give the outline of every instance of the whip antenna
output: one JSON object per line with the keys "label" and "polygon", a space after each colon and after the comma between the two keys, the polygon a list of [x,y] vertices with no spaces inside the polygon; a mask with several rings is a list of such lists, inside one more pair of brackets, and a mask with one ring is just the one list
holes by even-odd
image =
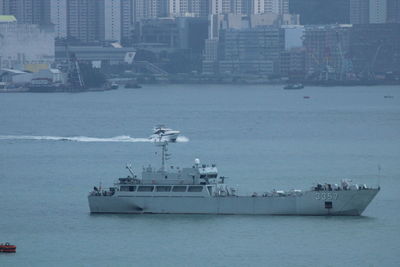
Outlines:
{"label": "whip antenna", "polygon": [[378,187],[380,188],[381,174],[381,166],[379,163],[377,167],[378,169]]}

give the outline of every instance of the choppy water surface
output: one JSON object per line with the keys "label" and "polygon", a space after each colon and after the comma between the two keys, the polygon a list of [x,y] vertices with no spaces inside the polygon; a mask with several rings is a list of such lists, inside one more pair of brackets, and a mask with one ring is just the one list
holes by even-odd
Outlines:
{"label": "choppy water surface", "polygon": [[[13,255],[0,255],[0,266],[276,266],[400,266],[400,87],[370,87],[326,88],[310,87],[303,90],[282,90],[280,86],[169,86],[146,86],[142,89],[78,94],[0,94],[0,242],[8,241],[17,245],[17,253]],[[137,172],[147,163],[158,164],[157,148],[147,140],[153,126],[162,123],[180,130],[188,139],[169,147],[173,155],[170,164],[191,165],[195,157],[206,163],[217,163],[221,174],[229,177],[228,182],[240,188],[239,193],[277,189],[306,189],[317,181],[335,183],[346,177],[352,178],[354,182],[376,185],[380,182],[382,190],[361,217],[229,216],[169,215],[90,215],[88,211],[87,194],[95,184],[110,185],[116,177],[128,175],[124,166],[130,162]],[[382,167],[378,178],[378,165]]]}

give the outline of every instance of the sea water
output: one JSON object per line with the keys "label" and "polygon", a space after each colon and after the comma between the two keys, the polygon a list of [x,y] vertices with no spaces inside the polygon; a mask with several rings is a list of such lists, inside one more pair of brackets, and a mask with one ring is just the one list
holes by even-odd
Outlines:
{"label": "sea water", "polygon": [[[9,242],[17,246],[17,253],[12,255],[0,254],[0,266],[289,266],[400,266],[400,88],[393,86],[357,87],[308,87],[302,90],[283,90],[281,86],[189,85],[147,85],[138,90],[121,89],[114,91],[71,94],[67,93],[47,94],[0,94],[0,242]],[[382,189],[361,217],[161,215],[90,215],[86,196],[93,186],[111,186],[116,178],[128,175],[125,164],[131,164],[135,172],[140,173],[144,166],[160,164],[159,149],[146,139],[156,124],[163,124],[181,131],[185,140],[169,146],[170,159],[167,166],[191,166],[197,157],[205,164],[216,163],[220,174],[227,177],[226,182],[237,188],[240,195],[275,190],[307,189],[317,182],[339,183],[342,178],[349,178],[358,184],[380,185]]]}

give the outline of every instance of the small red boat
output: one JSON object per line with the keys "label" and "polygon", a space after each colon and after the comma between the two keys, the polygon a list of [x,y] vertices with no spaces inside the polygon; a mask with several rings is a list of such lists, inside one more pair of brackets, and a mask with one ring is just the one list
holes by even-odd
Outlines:
{"label": "small red boat", "polygon": [[11,244],[7,242],[8,243],[3,244],[2,242],[0,245],[0,252],[9,253],[15,253],[16,251],[16,247],[15,245],[11,245]]}

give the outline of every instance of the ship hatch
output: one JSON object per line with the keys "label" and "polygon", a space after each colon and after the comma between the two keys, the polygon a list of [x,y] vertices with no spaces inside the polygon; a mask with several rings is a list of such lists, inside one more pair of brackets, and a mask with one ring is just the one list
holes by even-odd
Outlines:
{"label": "ship hatch", "polygon": [[332,201],[326,201],[325,204],[325,208],[328,209],[332,209],[333,205],[332,206]]}

